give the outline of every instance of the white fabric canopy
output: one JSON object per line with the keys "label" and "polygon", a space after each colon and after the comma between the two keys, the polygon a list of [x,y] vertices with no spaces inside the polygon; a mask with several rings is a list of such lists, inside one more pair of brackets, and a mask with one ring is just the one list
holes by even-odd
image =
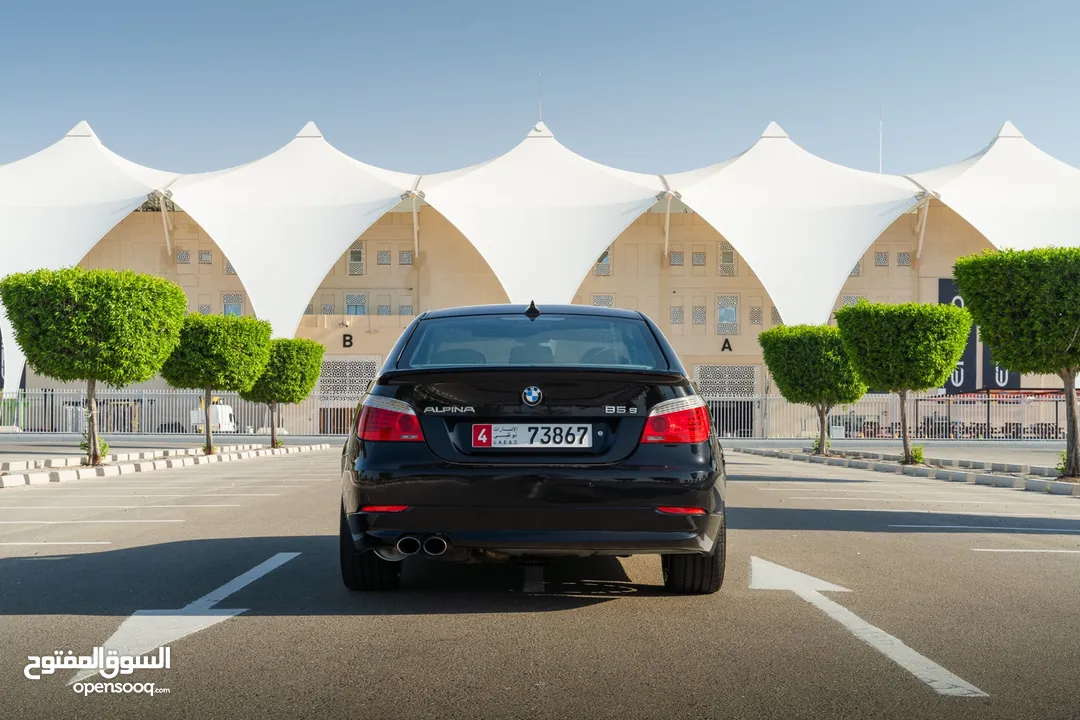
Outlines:
{"label": "white fabric canopy", "polygon": [[772,122],[753,146],[731,160],[698,170],[666,177],[672,189],[680,194],[683,202],[698,213],[736,248],[762,282],[787,325],[827,323],[836,299],[854,265],[873,242],[898,217],[919,203],[919,190],[914,183],[902,177],[865,172],[833,164],[810,153],[793,143],[778,125]]}
{"label": "white fabric canopy", "polygon": [[271,323],[275,337],[293,337],[309,301],[335,263],[349,245],[413,188],[416,176],[375,168],[350,158],[327,143],[314,123],[308,123],[290,143],[265,158],[228,170],[181,177],[172,187],[174,201],[210,235],[232,264],[243,283],[256,315]]}
{"label": "white fabric canopy", "polygon": [[428,202],[443,215],[478,249],[497,277],[512,303],[571,303],[587,273],[610,243],[654,202],[665,187],[659,177],[614,169],[586,159],[563,147],[542,123],[538,123],[521,143],[502,156],[472,168],[422,178],[419,186]]}
{"label": "white fabric canopy", "polygon": [[[0,276],[42,268],[59,268],[78,264],[92,247],[126,216],[145,201],[150,193],[164,189],[176,179],[176,174],[150,169],[125,160],[104,147],[86,122],[81,122],[57,143],[33,155],[0,167]],[[24,358],[5,313],[0,311],[0,333],[3,337],[3,346],[6,388],[16,388],[23,370]]]}
{"label": "white fabric canopy", "polygon": [[1011,122],[1006,122],[988,146],[975,155],[953,165],[912,175],[915,180],[940,196],[941,201],[967,220],[997,248],[1028,249],[1051,246],[1080,246],[1080,170],[1054,158],[1030,143]]}

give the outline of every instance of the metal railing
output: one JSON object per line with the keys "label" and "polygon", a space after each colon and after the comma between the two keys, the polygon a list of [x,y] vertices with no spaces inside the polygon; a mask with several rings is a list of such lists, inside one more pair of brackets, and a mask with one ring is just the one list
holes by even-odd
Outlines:
{"label": "metal railing", "polygon": [[[1065,406],[1063,397],[1050,395],[968,396],[956,397],[923,395],[909,398],[907,410],[912,437],[920,439],[947,440],[996,439],[1063,439],[1065,431]],[[793,404],[776,395],[732,398],[706,398],[716,431],[721,438],[816,438],[818,434],[817,412],[809,406]],[[900,437],[900,400],[896,394],[874,394],[865,396],[857,403],[833,408],[829,416],[830,435],[848,438],[869,438],[888,439]]]}
{"label": "metal railing", "polygon": [[[141,390],[97,391],[97,403],[100,431],[107,434],[197,434],[202,432],[204,395],[201,391],[171,390]],[[83,433],[85,428],[86,390],[64,388],[3,392],[0,396],[0,433],[22,432],[35,433]],[[352,414],[360,396],[326,397],[315,393],[297,405],[279,405],[278,429],[288,435],[344,435],[349,432]],[[215,432],[233,432],[245,434],[269,434],[269,408],[265,405],[242,400],[237,393],[215,392],[212,397],[215,405],[224,406],[210,419]],[[216,427],[220,419],[223,429]]]}
{"label": "metal railing", "polygon": [[[1065,405],[1061,395],[1003,396],[919,396],[908,398],[908,412],[912,436],[921,439],[1064,439]],[[170,389],[98,391],[98,409],[101,432],[109,434],[196,434],[202,432],[203,392]],[[790,403],[779,396],[705,397],[717,432],[723,438],[816,438],[819,422],[814,408]],[[65,388],[4,392],[0,395],[0,432],[59,433],[83,433],[85,426],[86,390]],[[345,435],[351,430],[352,414],[361,397],[354,393],[338,396],[315,392],[300,404],[279,406],[279,430],[288,435]],[[897,395],[872,394],[851,405],[834,407],[828,420],[833,434],[848,438],[896,438],[900,436],[900,407]],[[264,405],[244,401],[235,393],[213,393],[215,403],[228,407],[219,411],[231,431],[244,434],[269,434],[269,409]]]}

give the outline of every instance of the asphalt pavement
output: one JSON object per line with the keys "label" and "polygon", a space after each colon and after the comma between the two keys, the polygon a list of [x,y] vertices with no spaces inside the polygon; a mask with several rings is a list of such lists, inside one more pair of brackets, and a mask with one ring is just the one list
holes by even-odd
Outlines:
{"label": "asphalt pavement", "polygon": [[[712,596],[673,597],[662,592],[659,558],[566,560],[544,570],[540,592],[528,592],[521,566],[457,565],[410,558],[399,593],[353,594],[342,587],[336,562],[340,453],[332,450],[132,475],[0,490],[0,704],[5,718],[665,718],[941,718],[1062,720],[1080,715],[1080,499],[729,454],[729,563],[724,588]],[[170,669],[141,669],[108,682],[154,683],[157,694],[80,694],[71,668],[32,681],[23,675],[29,657],[70,651],[87,656],[99,645],[133,656],[156,653],[160,644],[170,648]]]}

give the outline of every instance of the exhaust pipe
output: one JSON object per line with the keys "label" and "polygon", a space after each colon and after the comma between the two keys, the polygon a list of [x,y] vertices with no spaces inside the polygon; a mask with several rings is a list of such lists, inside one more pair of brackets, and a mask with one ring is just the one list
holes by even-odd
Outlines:
{"label": "exhaust pipe", "polygon": [[448,542],[443,538],[439,536],[433,536],[426,539],[423,544],[423,549],[426,554],[430,556],[439,556],[445,553],[449,548]]}
{"label": "exhaust pipe", "polygon": [[406,535],[399,539],[396,545],[397,551],[406,556],[413,555],[419,552],[421,548],[421,542],[416,536]]}

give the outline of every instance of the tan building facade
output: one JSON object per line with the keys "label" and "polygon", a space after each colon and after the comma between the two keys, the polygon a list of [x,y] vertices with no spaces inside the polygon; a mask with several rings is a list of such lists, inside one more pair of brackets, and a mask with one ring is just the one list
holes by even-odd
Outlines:
{"label": "tan building facade", "polygon": [[[756,335],[783,321],[760,282],[733,246],[697,214],[681,206],[672,212],[665,255],[664,212],[651,211],[639,217],[615,240],[584,279],[573,302],[640,310],[657,321],[705,392],[717,396],[759,395],[771,392]],[[310,301],[295,335],[322,342],[327,348],[323,384],[358,388],[372,375],[401,332],[419,311],[443,307],[507,302],[506,293],[480,254],[460,232],[431,206],[421,207],[418,240],[414,243],[413,218],[410,212],[388,212],[340,256]],[[159,211],[137,211],[125,218],[85,256],[81,265],[148,272],[177,282],[186,291],[191,312],[257,314],[247,297],[243,282],[212,238],[182,211],[169,212],[169,246]],[[900,216],[866,252],[837,293],[836,307],[863,298],[878,302],[938,302],[938,280],[950,277],[954,259],[991,247],[979,232],[949,208],[935,201],[930,208],[920,250],[919,215],[915,212]],[[1061,387],[1054,377],[1024,377],[1024,388]],[[54,382],[27,372],[27,388],[54,387]],[[980,362],[975,387],[986,385]],[[289,252],[304,253],[302,236]],[[164,387],[159,379],[145,387]]]}

